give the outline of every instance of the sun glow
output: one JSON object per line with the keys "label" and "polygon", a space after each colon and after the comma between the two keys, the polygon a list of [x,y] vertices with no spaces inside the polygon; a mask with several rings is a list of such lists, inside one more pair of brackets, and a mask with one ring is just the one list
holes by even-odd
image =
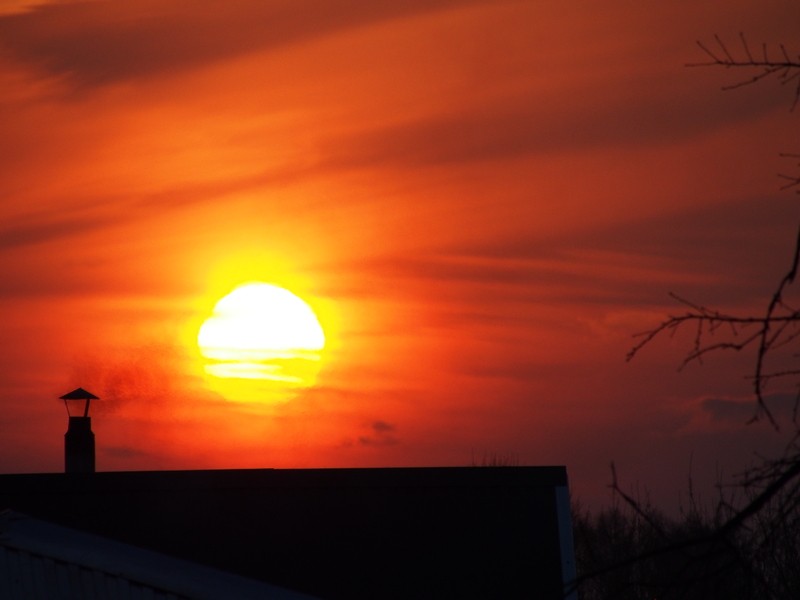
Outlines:
{"label": "sun glow", "polygon": [[[306,302],[288,290],[271,284],[254,282],[241,285],[217,302],[212,312],[199,329],[197,341],[201,353],[207,360],[204,371],[215,378],[260,382],[270,385],[260,386],[250,396],[256,396],[281,389],[313,386],[325,343],[325,335],[316,314]],[[229,390],[235,387],[241,391],[242,383],[227,386]]]}

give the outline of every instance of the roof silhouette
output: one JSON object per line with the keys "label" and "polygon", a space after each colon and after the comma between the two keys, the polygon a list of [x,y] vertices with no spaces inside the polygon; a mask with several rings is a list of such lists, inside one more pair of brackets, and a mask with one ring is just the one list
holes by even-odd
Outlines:
{"label": "roof silhouette", "polygon": [[50,600],[61,598],[126,598],[130,600],[176,600],[191,598],[199,600],[235,599],[240,600],[313,600],[312,597],[281,588],[94,535],[45,522],[14,511],[0,511],[0,597],[5,599]]}
{"label": "roof silhouette", "polygon": [[565,582],[575,576],[565,467],[463,467],[459,468],[419,468],[178,471],[0,475],[0,508],[6,507],[48,521],[318,597],[331,599],[416,598],[515,598],[562,599]]}

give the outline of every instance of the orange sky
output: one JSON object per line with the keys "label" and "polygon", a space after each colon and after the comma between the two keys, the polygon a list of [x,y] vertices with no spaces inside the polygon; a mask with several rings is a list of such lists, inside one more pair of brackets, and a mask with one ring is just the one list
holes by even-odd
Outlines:
{"label": "orange sky", "polygon": [[[784,42],[797,52],[800,5],[795,1],[592,2],[239,0],[223,3],[192,0],[151,0],[132,2],[4,2],[0,4],[0,376],[3,391],[0,472],[60,471],[66,414],[55,398],[80,384],[103,398],[94,411],[99,470],[254,467],[464,465],[483,455],[513,456],[522,464],[567,464],[575,493],[591,502],[605,497],[611,459],[624,479],[672,503],[690,472],[703,481],[742,469],[755,450],[779,447],[782,440],[762,426],[745,428],[748,356],[722,358],[675,373],[689,337],[662,340],[629,365],[623,361],[633,335],[677,308],[666,294],[671,291],[705,304],[742,309],[761,305],[787,266],[798,215],[793,194],[781,191],[776,173],[791,167],[778,153],[797,151],[797,114],[790,112],[791,91],[775,82],[723,93],[720,86],[738,80],[736,73],[684,67],[703,58],[694,40],[735,39],[742,30],[754,44]],[[193,339],[220,296],[249,279],[287,286],[317,309],[330,342],[315,386],[285,404],[261,406],[229,402],[205,379]]]}

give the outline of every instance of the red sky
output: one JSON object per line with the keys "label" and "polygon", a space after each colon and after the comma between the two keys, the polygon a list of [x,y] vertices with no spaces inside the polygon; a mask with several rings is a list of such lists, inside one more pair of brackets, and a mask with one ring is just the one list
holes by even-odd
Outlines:
{"label": "red sky", "polygon": [[[267,467],[467,465],[486,456],[512,457],[522,464],[567,464],[575,495],[591,503],[606,499],[612,459],[624,481],[666,504],[675,503],[690,474],[702,484],[735,474],[758,452],[779,449],[784,440],[764,425],[744,426],[750,414],[747,356],[721,356],[676,372],[690,334],[660,341],[626,364],[633,335],[679,309],[668,291],[707,305],[744,311],[763,306],[789,262],[797,219],[796,195],[781,190],[777,174],[794,166],[778,154],[798,151],[797,112],[791,112],[791,89],[773,81],[722,93],[740,74],[683,66],[705,58],[694,42],[720,36],[734,46],[741,30],[754,45],[784,43],[796,53],[800,5],[795,1],[594,2],[237,0],[223,3],[200,0],[45,2],[0,3],[0,383],[3,387],[0,472],[60,471],[66,414],[55,398],[80,384],[101,397],[93,414],[100,470]],[[228,401],[203,373],[194,339],[217,299],[249,279],[273,282],[300,294],[317,310],[329,340],[316,385],[283,404],[254,405]],[[770,389],[778,407],[792,389]]]}

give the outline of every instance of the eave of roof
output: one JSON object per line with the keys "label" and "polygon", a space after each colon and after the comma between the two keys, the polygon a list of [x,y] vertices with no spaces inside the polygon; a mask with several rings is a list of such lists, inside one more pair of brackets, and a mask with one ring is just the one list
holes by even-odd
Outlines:
{"label": "eave of roof", "polygon": [[[124,586],[141,594],[146,590],[160,598],[191,598],[199,600],[216,600],[224,598],[294,600],[310,600],[310,596],[148,550],[45,522],[11,510],[0,511],[0,583],[0,590],[5,586],[31,590],[40,589],[44,593],[39,597],[61,597],[65,584],[87,589],[74,590],[82,597],[95,597],[88,590]],[[48,593],[48,585],[60,592],[54,596]],[[75,576],[76,569],[81,575]]]}

